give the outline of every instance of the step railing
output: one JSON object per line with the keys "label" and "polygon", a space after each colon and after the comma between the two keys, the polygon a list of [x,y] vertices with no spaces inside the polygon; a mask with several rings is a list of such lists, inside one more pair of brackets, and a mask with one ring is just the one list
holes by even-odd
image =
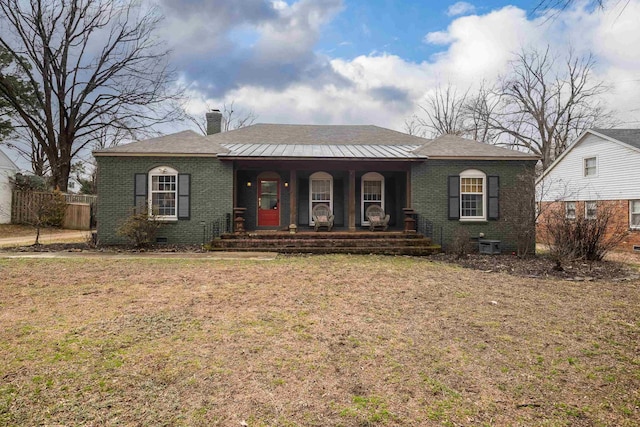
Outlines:
{"label": "step railing", "polygon": [[221,216],[212,221],[202,223],[203,227],[203,244],[210,242],[215,239],[220,237],[223,234],[232,232],[231,217],[232,217],[231,213],[227,213],[223,216]]}

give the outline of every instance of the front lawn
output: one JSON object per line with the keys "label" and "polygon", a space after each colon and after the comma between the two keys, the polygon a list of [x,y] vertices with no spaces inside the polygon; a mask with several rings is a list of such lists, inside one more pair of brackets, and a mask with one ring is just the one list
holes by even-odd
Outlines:
{"label": "front lawn", "polygon": [[143,425],[254,426],[292,426],[463,425],[636,426],[640,420],[640,282],[581,282],[515,277],[501,273],[481,272],[409,257],[348,256],[316,256],[308,257],[280,257],[273,261],[59,259],[55,260],[0,260],[0,425]]}

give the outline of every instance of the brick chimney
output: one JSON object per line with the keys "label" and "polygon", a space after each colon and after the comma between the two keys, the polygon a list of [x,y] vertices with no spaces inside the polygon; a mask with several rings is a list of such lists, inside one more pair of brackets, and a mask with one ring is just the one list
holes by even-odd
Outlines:
{"label": "brick chimney", "polygon": [[210,112],[206,112],[207,131],[207,135],[211,135],[213,134],[220,133],[222,129],[222,114],[219,109],[214,109]]}

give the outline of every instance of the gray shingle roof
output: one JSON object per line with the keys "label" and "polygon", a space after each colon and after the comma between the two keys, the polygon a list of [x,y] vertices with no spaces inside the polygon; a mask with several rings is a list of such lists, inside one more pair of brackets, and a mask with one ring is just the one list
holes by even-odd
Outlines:
{"label": "gray shingle roof", "polygon": [[453,135],[442,135],[433,140],[428,140],[419,148],[414,153],[431,158],[455,158],[512,159],[533,160],[537,159],[537,156],[527,153],[483,143]]}
{"label": "gray shingle roof", "polygon": [[280,124],[257,124],[232,131],[211,135],[207,137],[221,144],[285,144],[308,145],[419,145],[424,143],[425,139],[372,125],[302,125]]}
{"label": "gray shingle roof", "polygon": [[217,156],[231,158],[311,158],[401,160],[433,158],[536,159],[532,155],[449,135],[430,140],[371,125],[308,125],[258,124],[236,130],[212,135],[204,136],[192,131],[185,131],[94,152],[96,156],[163,155]]}
{"label": "gray shingle roof", "polygon": [[634,147],[640,149],[640,129],[593,129],[593,131],[625,143]]}
{"label": "gray shingle roof", "polygon": [[213,141],[208,139],[204,136],[193,131],[189,130],[168,135],[118,146],[102,150],[95,151],[93,155],[123,155],[130,154],[153,155],[164,155],[171,154],[178,155],[182,154],[195,155],[210,155],[212,156],[229,151]]}

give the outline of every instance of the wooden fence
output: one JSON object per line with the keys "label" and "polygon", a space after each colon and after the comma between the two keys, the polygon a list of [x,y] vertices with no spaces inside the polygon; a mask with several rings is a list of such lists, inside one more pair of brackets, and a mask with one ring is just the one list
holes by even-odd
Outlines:
{"label": "wooden fence", "polygon": [[[64,194],[66,203],[65,216],[63,222],[63,228],[70,229],[87,230],[91,228],[92,220],[92,213],[98,196],[88,195]],[[25,192],[17,191],[13,191],[11,221],[15,224],[27,224],[32,223],[35,215],[33,206],[37,206],[50,200],[54,197],[52,193],[44,192]]]}
{"label": "wooden fence", "polygon": [[67,203],[63,224],[63,229],[84,230],[89,230],[91,222],[91,205],[84,203]]}

